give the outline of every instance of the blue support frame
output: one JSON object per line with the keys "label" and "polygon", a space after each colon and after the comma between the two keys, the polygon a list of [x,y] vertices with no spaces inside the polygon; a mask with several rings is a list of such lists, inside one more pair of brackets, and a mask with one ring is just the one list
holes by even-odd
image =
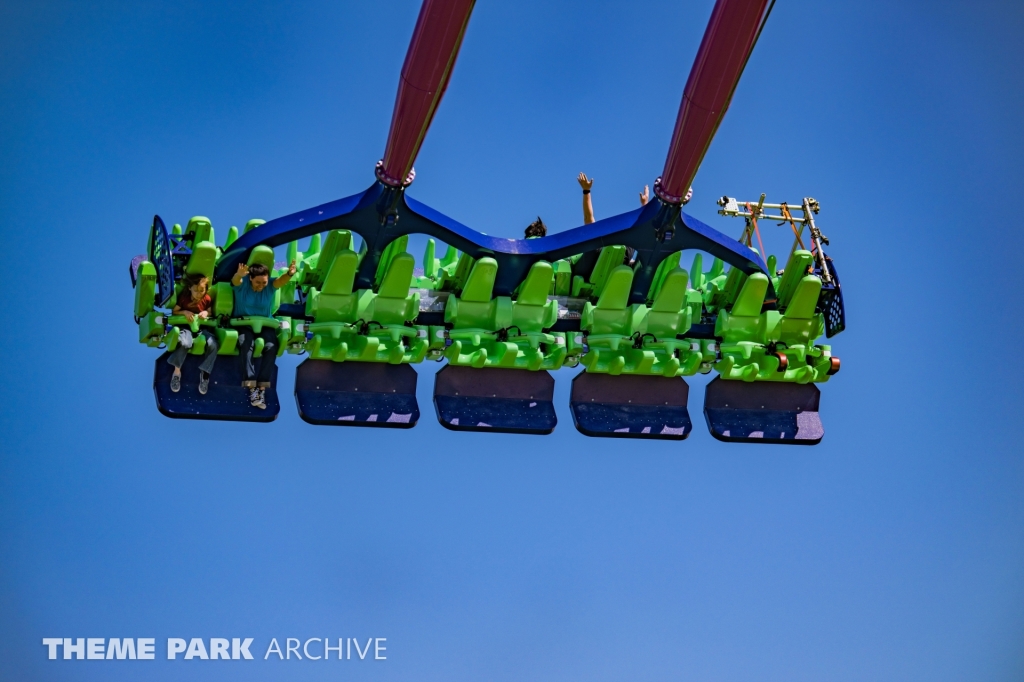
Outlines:
{"label": "blue support frame", "polygon": [[[611,245],[625,245],[634,249],[642,266],[634,278],[630,303],[640,303],[645,300],[659,263],[674,252],[691,249],[704,251],[749,274],[768,271],[763,258],[753,250],[655,197],[644,207],[586,225],[538,239],[503,239],[479,233],[405,194],[404,188],[390,188],[377,181],[364,192],[272,220],[240,236],[218,260],[215,272],[215,281],[230,280],[239,263],[247,262],[252,249],[258,245],[274,247],[330,230],[345,229],[360,235],[368,247],[356,277],[355,288],[370,289],[384,248],[395,239],[408,234],[425,234],[454,247],[474,258],[489,256],[499,262],[494,296],[509,296],[525,277],[533,263],[542,260],[550,262]],[[765,300],[774,301],[775,294],[771,287]]]}
{"label": "blue support frame", "polygon": [[165,225],[160,216],[155,215],[151,229],[150,240],[149,257],[157,272],[158,296],[156,303],[158,307],[165,307],[172,297],[174,292],[175,270],[173,260],[172,245]]}

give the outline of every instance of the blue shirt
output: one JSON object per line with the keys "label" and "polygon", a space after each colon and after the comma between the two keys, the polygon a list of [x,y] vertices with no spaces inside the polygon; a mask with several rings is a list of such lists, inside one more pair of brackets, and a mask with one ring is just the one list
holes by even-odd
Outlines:
{"label": "blue shirt", "polygon": [[275,295],[275,290],[272,282],[268,281],[267,286],[260,292],[254,291],[250,283],[248,276],[244,276],[239,285],[233,287],[233,315],[237,317],[246,316],[256,316],[271,317],[273,312],[273,306]]}

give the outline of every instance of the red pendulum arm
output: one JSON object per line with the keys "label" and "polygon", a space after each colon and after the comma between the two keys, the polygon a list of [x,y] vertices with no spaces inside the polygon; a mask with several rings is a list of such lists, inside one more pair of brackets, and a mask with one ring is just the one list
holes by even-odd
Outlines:
{"label": "red pendulum arm", "polygon": [[655,192],[663,202],[677,205],[681,203],[698,169],[729,104],[733,93],[759,34],[769,0],[717,0],[685,88],[663,173],[655,184]]}
{"label": "red pendulum arm", "polygon": [[377,164],[376,175],[381,182],[394,188],[411,183],[413,164],[450,78],[475,0],[424,0],[403,66],[390,129],[383,159]]}

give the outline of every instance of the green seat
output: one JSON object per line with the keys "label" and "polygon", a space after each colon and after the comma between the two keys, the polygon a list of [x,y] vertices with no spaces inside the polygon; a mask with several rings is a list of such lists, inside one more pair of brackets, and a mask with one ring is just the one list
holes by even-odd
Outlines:
{"label": "green seat", "polygon": [[157,274],[155,266],[149,260],[144,260],[139,265],[137,271],[134,296],[134,313],[135,317],[141,318],[153,310],[154,306],[157,286]]}
{"label": "green seat", "polygon": [[266,266],[269,270],[273,270],[275,262],[275,257],[273,249],[264,245],[257,245],[251,252],[248,261],[246,265],[251,266],[258,263]]}
{"label": "green seat", "polygon": [[134,292],[134,315],[139,321],[139,341],[153,347],[159,346],[163,341],[165,330],[163,316],[159,311],[154,309],[157,286],[157,274],[155,266],[150,261],[142,261],[138,267]]}
{"label": "green seat", "polygon": [[783,379],[785,375],[783,360],[772,351],[778,338],[781,314],[774,310],[762,311],[769,282],[769,277],[762,273],[755,273],[746,277],[730,309],[719,310],[716,322],[715,335],[723,340],[720,346],[721,358],[714,366],[724,379],[740,379],[748,382]]}
{"label": "green seat", "polygon": [[798,285],[809,272],[809,268],[813,265],[813,255],[807,250],[795,250],[790,257],[777,287],[777,299],[779,308],[783,310],[789,305]]}
{"label": "green seat", "polygon": [[318,291],[314,288],[310,288],[310,294],[307,298],[307,311],[312,314],[316,323],[331,322],[354,323],[357,317],[358,307],[358,295],[353,291],[353,287],[358,265],[357,253],[349,249],[337,251],[325,275],[322,289]]}
{"label": "green seat", "polygon": [[419,313],[420,293],[410,291],[415,265],[415,258],[404,250],[409,238],[405,236],[389,245],[388,264],[380,277],[376,293],[362,293],[360,300],[360,315],[370,326],[367,333],[371,343],[377,343],[377,358],[385,358],[392,364],[396,364],[422,361],[429,345],[427,327],[412,326]]}
{"label": "green seat", "polygon": [[727,272],[723,272],[721,267],[716,267],[722,262],[716,258],[711,271],[705,274],[704,302],[709,312],[715,312],[732,307],[736,300],[747,279],[747,274],[738,268],[732,266]]}
{"label": "green seat", "polygon": [[319,233],[311,239],[310,247],[303,255],[302,260],[305,265],[300,280],[304,285],[322,287],[337,254],[343,251],[351,251],[352,241],[351,233],[345,230],[333,230],[328,233],[321,249]]}
{"label": "green seat", "polygon": [[[415,260],[406,252],[387,254],[387,267],[382,270],[377,290],[353,290],[360,257],[349,248],[337,250],[326,274],[322,291],[311,287],[307,299],[307,314],[314,315],[314,322],[307,327],[314,337],[305,345],[311,358],[339,361],[386,362],[396,364],[422,361],[429,344],[426,327],[416,327],[409,324],[417,317],[419,309],[419,293],[409,291]],[[328,253],[326,246],[317,267],[324,264],[323,256]]]}
{"label": "green seat", "polygon": [[613,374],[651,374],[656,360],[654,351],[635,348],[633,336],[646,322],[648,309],[644,304],[628,304],[634,271],[626,265],[618,265],[608,273],[596,306],[588,301],[584,306],[581,318],[581,328],[585,333],[589,350],[581,359],[588,372]]}
{"label": "green seat", "polygon": [[[734,274],[739,271],[735,267],[713,293],[705,295],[710,307],[719,305],[715,334],[723,340],[720,346],[721,359],[713,366],[724,379],[802,383],[826,381],[832,368],[830,347],[814,345],[814,340],[824,332],[824,318],[816,309],[822,284],[819,278],[808,273],[814,261],[810,251],[796,250],[791,254],[781,277],[775,278],[777,310],[763,310],[769,279],[765,274],[755,273],[747,277]],[[768,258],[774,267],[775,258]]]}
{"label": "green seat", "polygon": [[551,293],[557,296],[567,296],[571,293],[572,287],[572,273],[571,262],[567,259],[562,259],[553,263],[554,273],[553,285]]}
{"label": "green seat", "polygon": [[218,250],[215,244],[211,241],[199,241],[194,244],[192,248],[192,253],[186,266],[186,272],[189,274],[201,274],[209,279],[213,277],[214,268],[218,257]]}
{"label": "green seat", "polygon": [[692,311],[688,301],[688,274],[683,268],[675,267],[656,282],[657,292],[640,330],[642,347],[655,353],[655,362],[651,372],[669,377],[694,375],[700,367],[703,358],[700,343],[677,338],[689,330],[692,319]]}
{"label": "green seat", "polygon": [[557,321],[557,304],[547,299],[554,275],[553,267],[547,262],[536,262],[519,288],[516,300],[506,296],[493,297],[493,289],[498,267],[495,259],[484,257],[473,263],[460,295],[449,296],[445,311],[445,321],[453,326],[448,335],[451,341],[444,354],[452,365],[479,367],[500,367],[532,370],[555,369],[561,366],[566,353],[564,335],[543,332]]}
{"label": "green seat", "polygon": [[588,332],[591,337],[599,337],[603,336],[628,338],[634,333],[634,317],[637,310],[637,306],[629,306],[628,301],[634,272],[628,266],[619,265],[610,273],[596,305],[588,302],[584,307],[581,320],[581,328]]}
{"label": "green seat", "polygon": [[558,310],[556,302],[548,298],[555,275],[553,266],[549,262],[539,261],[532,266],[525,279],[513,304],[513,315],[511,324],[524,332],[539,332],[554,325],[557,320]]}
{"label": "green seat", "polygon": [[403,326],[414,320],[418,316],[420,296],[418,292],[409,292],[416,260],[410,254],[403,252],[389,258],[389,266],[382,276],[375,297],[368,298],[366,307],[362,314],[365,319],[387,326],[392,325]]}
{"label": "green seat", "polygon": [[660,293],[666,277],[675,269],[679,267],[679,263],[681,256],[681,252],[675,252],[664,259],[659,265],[652,280],[651,285],[646,302],[650,305]]}
{"label": "green seat", "polygon": [[197,244],[201,242],[208,242],[215,243],[214,231],[211,223],[208,218],[201,216],[194,216],[189,221],[185,229],[186,234],[190,233],[194,235],[192,240],[193,244]]}
{"label": "green seat", "polygon": [[616,268],[622,266],[626,251],[625,246],[613,245],[602,248],[594,267],[586,281],[580,274],[573,277],[572,282],[571,295],[575,297],[600,297],[611,273]]}
{"label": "green seat", "polygon": [[446,256],[439,264],[437,287],[439,291],[457,292],[463,289],[472,270],[476,260],[465,253],[459,253],[450,246]]}
{"label": "green seat", "polygon": [[[526,365],[527,369],[556,369],[562,365],[568,353],[564,334],[543,331],[554,326],[558,318],[558,307],[557,302],[548,298],[548,292],[552,290],[556,276],[556,268],[544,260],[534,263],[519,289],[518,294],[512,304],[512,320],[507,342],[516,344],[516,362],[512,366]],[[518,330],[514,335],[510,329]]]}
{"label": "green seat", "polygon": [[787,306],[778,325],[776,334],[779,352],[786,354],[788,366],[785,380],[794,380],[800,383],[827,381],[831,367],[831,354],[829,346],[815,346],[813,341],[824,333],[824,316],[815,310],[822,286],[821,280],[813,275],[803,275],[787,293]]}

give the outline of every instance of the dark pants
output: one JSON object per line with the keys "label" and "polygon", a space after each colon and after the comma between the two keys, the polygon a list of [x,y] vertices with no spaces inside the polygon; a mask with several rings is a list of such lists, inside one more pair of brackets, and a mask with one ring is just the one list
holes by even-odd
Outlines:
{"label": "dark pants", "polygon": [[[199,333],[205,338],[206,343],[202,361],[199,366],[200,370],[209,374],[211,373],[217,358],[218,342],[216,334],[206,329],[200,329]],[[178,346],[170,355],[167,362],[176,368],[181,368],[189,351],[193,344],[193,335],[189,329],[182,329],[180,333]]]}
{"label": "dark pants", "polygon": [[[238,338],[240,363],[242,363],[242,372],[244,377],[243,386],[249,386],[270,387],[273,370],[275,366],[278,346],[277,330],[270,327],[264,327],[258,335],[250,328],[240,329]],[[264,338],[264,346],[260,358],[254,360],[255,342],[256,338]]]}

